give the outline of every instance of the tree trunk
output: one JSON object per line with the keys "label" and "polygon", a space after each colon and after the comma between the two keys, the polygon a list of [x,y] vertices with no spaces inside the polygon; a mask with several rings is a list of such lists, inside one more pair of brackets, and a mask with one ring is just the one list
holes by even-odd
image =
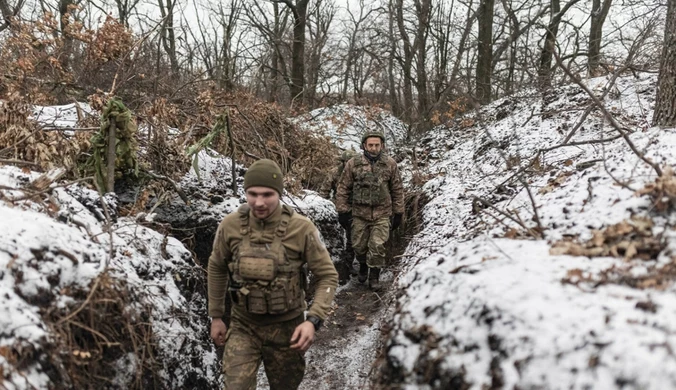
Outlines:
{"label": "tree trunk", "polygon": [[560,18],[556,17],[560,12],[560,0],[551,0],[551,18],[545,34],[544,44],[540,55],[538,71],[538,84],[541,89],[545,89],[551,87],[551,72],[553,57],[553,51],[555,47],[556,38],[558,33]]}
{"label": "tree trunk", "polygon": [[599,75],[600,56],[600,52],[602,40],[602,33],[603,25],[608,14],[612,1],[613,0],[604,0],[602,5],[600,0],[593,0],[591,15],[591,22],[589,39],[588,60],[589,76],[594,77]]}
{"label": "tree trunk", "polygon": [[404,57],[400,60],[400,64],[402,67],[404,88],[403,110],[404,108],[404,119],[411,122],[414,120],[413,109],[412,76],[413,51],[408,34],[406,31],[403,13],[404,6],[403,4],[403,0],[397,0],[396,5],[392,4],[390,5],[396,9],[396,19],[399,32],[403,45]]}
{"label": "tree trunk", "polygon": [[388,80],[389,98],[392,111],[395,116],[399,117],[402,113],[397,92],[397,87],[394,74],[395,70],[396,41],[394,31],[394,17],[392,11],[389,14],[389,24],[390,52],[388,58]]}
{"label": "tree trunk", "polygon": [[109,193],[114,192],[115,177],[116,157],[116,121],[114,117],[110,115],[109,120],[110,122],[108,135],[107,156],[106,161],[107,165],[106,176],[106,192]]}
{"label": "tree trunk", "polygon": [[669,1],[668,6],[663,48],[662,52],[658,82],[657,96],[655,110],[653,116],[653,125],[658,126],[676,126],[676,1]]}
{"label": "tree trunk", "polygon": [[540,56],[538,72],[538,84],[541,89],[546,89],[551,86],[552,74],[553,52],[555,50],[556,40],[561,19],[568,9],[580,1],[578,0],[570,0],[562,9],[561,6],[560,0],[551,0],[551,18],[545,35],[544,44]]}
{"label": "tree trunk", "polygon": [[304,103],[305,73],[305,35],[307,11],[309,0],[297,0],[295,6],[291,5],[291,1],[284,3],[291,8],[294,18],[292,54],[290,88],[291,97],[292,101]]}
{"label": "tree trunk", "polygon": [[478,30],[478,56],[476,70],[476,98],[482,104],[488,104],[491,100],[491,76],[492,71],[493,31],[494,0],[482,0],[479,5]]}
{"label": "tree trunk", "polygon": [[[162,18],[163,18],[163,24],[161,32],[161,38],[163,47],[169,58],[171,68],[172,76],[178,76],[179,70],[179,65],[176,50],[176,41],[173,22],[175,0],[166,0],[166,6],[163,0],[158,0]],[[162,72],[159,68],[157,72]]]}
{"label": "tree trunk", "polygon": [[426,122],[427,120],[429,105],[429,101],[427,85],[428,84],[426,59],[427,47],[427,38],[429,31],[429,22],[431,14],[431,0],[416,1],[417,21],[417,28],[415,42],[415,50],[417,53],[416,69],[417,73],[416,87],[418,95],[418,115],[422,122]]}
{"label": "tree trunk", "polygon": [[68,31],[70,23],[70,18],[71,6],[75,5],[74,0],[59,0],[59,18],[60,26],[63,42],[63,54],[59,57],[61,65],[64,71],[68,71],[70,64],[70,60],[74,50],[74,40],[72,34]]}

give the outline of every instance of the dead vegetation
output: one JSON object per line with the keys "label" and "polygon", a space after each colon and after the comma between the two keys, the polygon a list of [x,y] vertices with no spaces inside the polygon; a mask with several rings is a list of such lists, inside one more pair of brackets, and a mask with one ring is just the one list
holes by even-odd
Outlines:
{"label": "dead vegetation", "polygon": [[591,239],[585,242],[580,242],[573,240],[564,240],[555,242],[550,249],[550,255],[564,255],[593,257],[608,256],[622,258],[626,260],[640,259],[645,260],[655,259],[664,248],[666,244],[660,235],[654,235],[652,231],[654,224],[650,218],[635,216],[630,219],[610,226],[602,230],[593,230]]}
{"label": "dead vegetation", "polygon": [[676,177],[674,177],[674,170],[669,165],[663,168],[661,176],[657,177],[653,183],[648,183],[644,188],[637,191],[635,195],[641,196],[647,195],[652,201],[654,210],[661,213],[669,211],[676,207]]}
{"label": "dead vegetation", "polygon": [[[139,311],[137,298],[132,295],[124,280],[103,273],[94,281],[99,287],[77,290],[71,290],[64,292],[74,298],[77,303],[64,310],[60,310],[54,307],[43,307],[43,316],[51,331],[53,342],[47,346],[50,356],[48,360],[53,366],[50,378],[53,383],[64,383],[73,388],[99,388],[122,387],[139,389],[161,387],[161,381],[156,374],[163,366],[156,360],[152,329],[149,316],[150,308],[143,308]],[[118,365],[128,365],[129,378],[120,377]]]}

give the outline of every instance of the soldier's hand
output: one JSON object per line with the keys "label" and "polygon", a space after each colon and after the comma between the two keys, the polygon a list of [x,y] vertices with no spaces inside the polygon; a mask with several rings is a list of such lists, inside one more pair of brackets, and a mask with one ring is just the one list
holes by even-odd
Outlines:
{"label": "soldier's hand", "polygon": [[402,219],[402,214],[394,214],[392,221],[391,228],[391,230],[395,230],[401,225]]}
{"label": "soldier's hand", "polygon": [[221,346],[225,344],[225,337],[227,332],[227,328],[224,322],[219,318],[213,318],[211,325],[211,337],[216,345]]}
{"label": "soldier's hand", "polygon": [[314,324],[308,321],[305,321],[296,327],[291,339],[291,348],[303,352],[307,351],[314,342],[315,329]]}
{"label": "soldier's hand", "polygon": [[344,213],[339,213],[338,215],[339,223],[344,229],[348,229],[351,226],[352,222],[352,216],[351,212],[348,212]]}

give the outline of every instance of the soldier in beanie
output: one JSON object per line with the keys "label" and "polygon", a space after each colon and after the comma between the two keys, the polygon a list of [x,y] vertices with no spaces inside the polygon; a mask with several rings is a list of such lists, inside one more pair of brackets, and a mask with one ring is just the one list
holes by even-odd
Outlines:
{"label": "soldier in beanie", "polygon": [[363,155],[352,157],[346,164],[337,187],[336,208],[339,214],[339,221],[346,229],[351,226],[352,243],[355,255],[360,264],[358,279],[361,284],[368,279],[370,288],[377,291],[380,287],[379,278],[381,270],[386,264],[386,253],[385,244],[389,238],[390,231],[398,228],[401,223],[404,210],[404,200],[403,185],[396,162],[383,152],[385,137],[381,132],[367,131],[362,138]]}
{"label": "soldier in beanie", "polygon": [[[258,367],[263,363],[271,389],[297,389],[302,380],[305,369],[304,353],[312,345],[316,331],[321,327],[332,302],[338,282],[338,275],[315,225],[307,218],[296,213],[288,206],[279,202],[283,190],[283,176],[279,167],[273,160],[261,160],[254,163],[245,174],[244,182],[247,204],[225,217],[218,227],[208,265],[208,308],[211,319],[211,337],[217,345],[224,345],[223,368],[226,389],[246,390],[255,389]],[[305,318],[307,278],[306,266],[313,273],[316,283],[313,302]],[[228,309],[232,311],[231,322],[228,329],[222,319]],[[225,293],[230,294],[233,303],[231,308],[225,308]]]}

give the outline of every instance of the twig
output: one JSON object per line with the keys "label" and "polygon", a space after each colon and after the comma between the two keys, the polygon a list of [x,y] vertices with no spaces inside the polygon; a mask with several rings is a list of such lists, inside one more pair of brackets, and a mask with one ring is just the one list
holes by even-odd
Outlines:
{"label": "twig", "polygon": [[4,154],[5,152],[9,151],[20,144],[24,142],[28,139],[30,138],[37,133],[41,131],[41,130],[42,129],[38,128],[20,140],[9,146],[1,150],[0,151],[0,156]]}
{"label": "twig", "polygon": [[41,130],[46,131],[93,131],[98,130],[101,128],[99,127],[86,127],[82,128],[64,127],[51,127],[49,128],[44,128]]}
{"label": "twig", "polygon": [[0,163],[7,164],[23,165],[27,165],[40,168],[40,165],[32,162],[20,160],[10,159],[0,159]]}
{"label": "twig", "polygon": [[177,183],[168,177],[160,175],[158,175],[149,171],[143,172],[152,178],[166,181],[171,184],[180,197],[184,202],[186,205],[190,205],[190,202],[184,191],[177,185]]}
{"label": "twig", "polygon": [[564,143],[547,148],[541,149],[538,151],[542,152],[546,152],[554,150],[559,148],[571,146],[576,146],[587,145],[591,144],[606,143],[618,139],[622,137],[622,135],[612,137],[592,140],[583,141],[568,143]]}
{"label": "twig", "polygon": [[477,196],[473,196],[474,201],[478,202],[494,210],[505,217],[511,220],[523,228],[531,234],[535,238],[542,238],[542,233],[534,230],[526,226],[523,222],[516,219],[510,215],[499,209],[489,202]]}
{"label": "twig", "polygon": [[569,68],[562,63],[559,55],[555,49],[552,52],[557,62],[557,65],[562,68],[565,73],[569,77],[588,94],[595,104],[602,112],[606,118],[611,124],[621,135],[632,151],[636,155],[647,164],[656,172],[658,176],[662,177],[662,171],[657,164],[653,162],[637,149],[629,137],[626,130],[620,125],[612,114],[607,110],[605,106],[593,92],[583,83],[576,77],[572,73]]}
{"label": "twig", "polygon": [[12,189],[14,190],[21,191],[25,193],[25,195],[17,198],[10,198],[9,200],[13,202],[28,199],[33,197],[39,195],[50,192],[55,188],[64,187],[64,188],[74,184],[76,184],[94,179],[94,177],[90,176],[55,186],[51,186],[40,191],[32,192],[25,189],[20,188]]}

